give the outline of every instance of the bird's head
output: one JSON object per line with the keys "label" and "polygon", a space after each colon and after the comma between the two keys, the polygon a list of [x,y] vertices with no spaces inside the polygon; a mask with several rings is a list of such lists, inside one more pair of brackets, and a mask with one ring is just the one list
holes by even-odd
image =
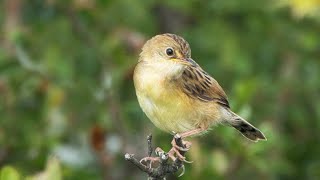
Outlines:
{"label": "bird's head", "polygon": [[189,45],[188,42],[181,37],[177,35],[166,33],[168,34],[164,34],[158,35],[154,37],[147,41],[143,47],[141,52],[139,61],[144,61],[148,63],[157,63],[170,64],[179,66],[183,65],[184,66],[195,66],[197,65],[194,60],[191,59],[191,50]]}

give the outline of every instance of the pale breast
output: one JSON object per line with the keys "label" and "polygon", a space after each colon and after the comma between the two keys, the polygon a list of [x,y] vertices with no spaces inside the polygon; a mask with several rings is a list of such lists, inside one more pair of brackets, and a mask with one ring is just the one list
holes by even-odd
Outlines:
{"label": "pale breast", "polygon": [[[185,94],[174,87],[174,84],[168,80],[167,76],[163,74],[155,73],[153,69],[149,69],[144,67],[143,71],[139,65],[135,68],[134,79],[137,97],[140,105],[142,109],[150,120],[159,128],[165,131],[170,132],[174,131],[177,132],[182,132],[196,128],[195,127],[196,121],[198,118],[193,117],[197,114],[192,111],[192,106],[190,103],[189,99]],[[163,73],[166,73],[166,71],[162,70]]]}
{"label": "pale breast", "polygon": [[184,132],[190,130],[195,129],[197,117],[195,112],[190,109],[191,105],[188,105],[189,102],[184,102],[182,97],[178,94],[173,92],[170,94],[167,90],[162,92],[158,89],[152,91],[157,91],[158,92],[157,96],[147,93],[137,93],[138,100],[141,107],[149,119],[159,128],[163,130],[171,133],[172,131],[177,132]]}

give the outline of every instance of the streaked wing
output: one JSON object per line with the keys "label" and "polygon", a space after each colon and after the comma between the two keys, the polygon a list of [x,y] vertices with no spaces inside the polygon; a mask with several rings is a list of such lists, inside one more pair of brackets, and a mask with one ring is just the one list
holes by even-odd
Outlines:
{"label": "streaked wing", "polygon": [[213,78],[203,70],[202,70],[200,66],[196,65],[197,66],[188,66],[184,71],[181,78],[180,85],[180,86],[185,94],[186,93],[189,97],[198,99],[202,101],[208,102],[211,101],[215,101],[220,104],[229,108],[230,108],[228,100],[226,95],[222,88],[214,78]]}

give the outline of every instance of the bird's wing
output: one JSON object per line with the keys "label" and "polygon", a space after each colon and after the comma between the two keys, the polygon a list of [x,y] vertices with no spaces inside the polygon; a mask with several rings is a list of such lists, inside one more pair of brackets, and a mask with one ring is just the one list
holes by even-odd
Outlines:
{"label": "bird's wing", "polygon": [[227,96],[220,85],[219,86],[218,82],[207,73],[203,70],[202,70],[200,66],[196,65],[197,66],[188,66],[184,71],[181,77],[180,86],[181,87],[183,92],[189,96],[189,97],[198,99],[202,101],[207,102],[214,101],[220,104],[229,108],[230,108],[229,103],[227,99]]}

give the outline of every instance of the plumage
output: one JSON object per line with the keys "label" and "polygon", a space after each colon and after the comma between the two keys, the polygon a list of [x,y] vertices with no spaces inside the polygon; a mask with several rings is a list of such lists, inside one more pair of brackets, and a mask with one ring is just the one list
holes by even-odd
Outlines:
{"label": "plumage", "polygon": [[139,103],[142,109],[151,121],[159,128],[170,133],[174,132],[181,133],[186,136],[190,136],[202,134],[215,124],[222,122],[234,127],[246,137],[254,141],[261,139],[265,139],[264,135],[256,128],[242,118],[231,111],[227,96],[218,82],[200,67],[191,57],[191,50],[189,44],[182,37],[172,34],[158,35],[147,41],[142,49],[139,60],[134,73],[134,82]]}
{"label": "plumage", "polygon": [[184,71],[180,80],[177,81],[180,85],[181,90],[189,96],[189,97],[198,99],[202,101],[208,102],[209,101],[214,101],[229,108],[230,108],[227,98],[226,94],[216,80],[208,75],[204,70],[202,70],[200,66],[188,66]]}

